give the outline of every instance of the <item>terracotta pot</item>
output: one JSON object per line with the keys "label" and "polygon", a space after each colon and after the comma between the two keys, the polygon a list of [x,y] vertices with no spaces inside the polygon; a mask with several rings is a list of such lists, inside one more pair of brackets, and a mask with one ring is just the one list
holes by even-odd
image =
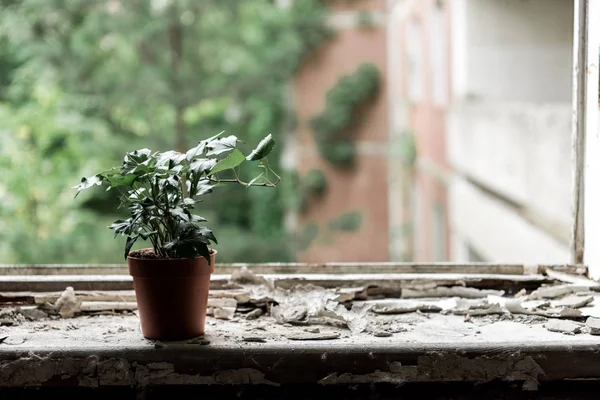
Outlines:
{"label": "terracotta pot", "polygon": [[212,249],[211,258],[211,266],[202,256],[194,259],[147,259],[128,257],[129,272],[133,279],[143,336],[149,339],[162,340],[182,340],[196,337],[204,333],[206,313],[210,282],[210,276],[214,269],[216,251]]}

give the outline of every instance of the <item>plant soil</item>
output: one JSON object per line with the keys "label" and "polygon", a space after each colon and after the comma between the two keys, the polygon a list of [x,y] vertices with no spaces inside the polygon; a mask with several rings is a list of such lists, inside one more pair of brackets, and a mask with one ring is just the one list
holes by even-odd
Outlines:
{"label": "plant soil", "polygon": [[[155,253],[153,248],[145,248],[143,249],[136,250],[129,252],[129,256],[133,258],[146,259],[170,259],[172,258],[166,257],[167,258],[160,257]],[[210,249],[211,253],[215,250],[211,249]]]}
{"label": "plant soil", "polygon": [[154,249],[150,248],[146,248],[148,249],[141,249],[133,251],[132,250],[129,254],[130,257],[144,259],[161,259],[154,251]]}

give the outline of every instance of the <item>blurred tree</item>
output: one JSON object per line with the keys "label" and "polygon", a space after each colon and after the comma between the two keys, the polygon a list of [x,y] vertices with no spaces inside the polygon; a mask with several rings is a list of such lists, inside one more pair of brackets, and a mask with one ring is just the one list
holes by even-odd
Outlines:
{"label": "blurred tree", "polygon": [[[109,165],[126,150],[142,146],[162,151],[173,147],[181,151],[201,139],[224,129],[251,143],[271,132],[282,150],[284,123],[290,120],[284,88],[305,54],[320,45],[331,34],[324,24],[325,8],[318,0],[295,1],[287,9],[267,0],[0,0],[0,101],[5,101],[13,114],[27,119],[32,106],[43,108],[34,93],[42,88],[57,91],[55,102],[36,117],[41,121],[29,129],[41,140],[56,141],[57,152],[49,152],[36,141],[28,147],[16,143],[9,153],[12,158],[39,157],[39,163],[56,164],[60,157],[70,160],[68,169],[51,172],[52,179],[42,182],[41,164],[30,164],[27,171],[12,168],[8,189],[12,193],[17,182],[28,181],[29,188],[46,185],[61,193],[75,182],[73,178],[92,164]],[[205,206],[212,208],[221,223],[231,225],[231,242],[244,242],[252,234],[253,250],[263,254],[256,246],[267,248],[265,258],[282,260],[290,257],[282,239],[282,190],[250,191],[244,188],[232,188],[223,191]],[[228,254],[220,254],[221,261],[246,260],[248,248],[228,245]],[[0,126],[0,134],[19,141],[19,121],[13,119],[13,125]],[[102,215],[113,211],[108,197],[100,203],[87,202],[86,206]],[[82,148],[62,148],[59,131],[65,133]],[[57,115],[68,115],[79,124],[64,124]],[[103,128],[104,136],[100,137],[90,131],[91,126]],[[270,250],[275,246],[283,246],[279,253]],[[54,208],[45,198],[43,207]],[[3,151],[0,157],[10,157]],[[78,207],[74,202],[66,207]],[[92,239],[80,237],[77,241]]]}

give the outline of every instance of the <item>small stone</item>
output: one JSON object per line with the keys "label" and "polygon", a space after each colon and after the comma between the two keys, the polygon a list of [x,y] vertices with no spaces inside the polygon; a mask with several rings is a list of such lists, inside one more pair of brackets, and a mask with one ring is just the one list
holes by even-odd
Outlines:
{"label": "small stone", "polygon": [[307,332],[312,333],[320,333],[320,329],[316,327],[310,327],[303,329]]}
{"label": "small stone", "polygon": [[258,308],[251,311],[246,315],[246,319],[249,320],[253,320],[258,318],[263,314],[263,310],[259,308]]}
{"label": "small stone", "polygon": [[210,343],[210,341],[205,339],[204,339],[200,341],[200,344],[203,345],[209,345]]}
{"label": "small stone", "polygon": [[388,337],[392,336],[392,333],[385,331],[378,330],[373,332],[373,336],[380,337]]}
{"label": "small stone", "polygon": [[10,326],[14,325],[14,321],[13,321],[9,319],[0,319],[0,326]]}
{"label": "small stone", "polygon": [[589,329],[589,333],[593,335],[600,335],[600,318],[590,317],[586,320],[586,325]]}

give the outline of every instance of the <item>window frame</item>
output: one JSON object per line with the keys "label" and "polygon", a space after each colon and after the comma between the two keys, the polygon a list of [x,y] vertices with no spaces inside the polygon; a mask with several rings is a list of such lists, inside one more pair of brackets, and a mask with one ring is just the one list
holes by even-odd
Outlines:
{"label": "window frame", "polygon": [[[599,122],[599,81],[598,62],[600,58],[600,25],[593,23],[593,16],[600,16],[600,2],[589,0],[574,0],[573,81],[572,163],[573,185],[572,195],[571,260],[570,271],[580,271],[585,266],[587,275],[596,280],[600,279],[600,246],[585,246],[586,242],[591,243],[600,242],[600,138],[598,134]],[[486,262],[464,263],[441,262],[425,263],[403,262],[390,262],[386,263],[336,263],[314,264],[291,263],[247,264],[258,273],[286,274],[325,273],[330,270],[334,274],[381,273],[411,273],[427,271],[433,273],[435,269],[457,273],[464,273],[472,267],[480,268],[485,267],[490,271],[495,270],[502,265],[519,265]],[[100,282],[104,276],[128,275],[126,264],[85,265],[59,265],[53,264],[31,265],[0,265],[0,278],[17,283],[32,275],[49,277],[61,275],[99,277]],[[226,274],[241,268],[242,264],[219,265],[220,272]],[[541,265],[529,270],[545,270],[546,266]],[[416,20],[417,26],[422,29],[421,24]]]}

